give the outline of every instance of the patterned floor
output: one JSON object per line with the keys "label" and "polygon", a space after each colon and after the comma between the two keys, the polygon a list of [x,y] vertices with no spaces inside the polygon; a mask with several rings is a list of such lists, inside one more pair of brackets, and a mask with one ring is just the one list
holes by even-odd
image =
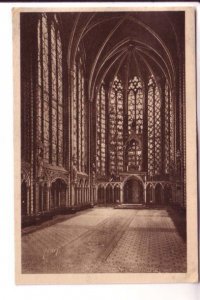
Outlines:
{"label": "patterned floor", "polygon": [[80,213],[67,220],[28,234],[22,235],[22,273],[89,273],[130,272],[134,273],[163,272],[186,272],[186,243],[179,234],[174,224],[166,209],[126,209],[100,208],[95,208]]}

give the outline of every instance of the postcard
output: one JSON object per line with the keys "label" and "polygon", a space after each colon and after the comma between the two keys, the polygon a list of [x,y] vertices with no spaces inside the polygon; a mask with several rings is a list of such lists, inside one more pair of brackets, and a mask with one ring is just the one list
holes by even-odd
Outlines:
{"label": "postcard", "polygon": [[198,281],[197,204],[196,86],[195,29],[195,8],[185,6],[157,7],[119,7],[110,5],[103,8],[92,7],[68,8],[13,8],[14,105],[15,155],[15,214],[16,284],[65,284],[112,283],[160,283],[193,282]]}

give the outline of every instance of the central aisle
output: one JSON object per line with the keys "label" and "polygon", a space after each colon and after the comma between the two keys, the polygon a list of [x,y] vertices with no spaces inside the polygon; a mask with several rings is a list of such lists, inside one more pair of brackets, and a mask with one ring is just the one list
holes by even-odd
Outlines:
{"label": "central aisle", "polygon": [[122,272],[134,272],[138,273],[157,272],[186,272],[186,244],[179,234],[172,220],[165,209],[125,209],[101,208],[95,208],[77,214],[69,219],[46,228],[22,236],[22,273],[61,273]]}

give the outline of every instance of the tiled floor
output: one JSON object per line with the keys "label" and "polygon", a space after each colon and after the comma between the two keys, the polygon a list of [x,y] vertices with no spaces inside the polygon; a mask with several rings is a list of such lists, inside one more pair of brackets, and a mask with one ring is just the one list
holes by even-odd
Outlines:
{"label": "tiled floor", "polygon": [[166,209],[124,209],[102,208],[95,208],[80,213],[67,220],[28,234],[22,235],[22,273],[85,273],[96,272],[100,273],[109,272],[140,272],[144,273],[151,272],[186,272],[186,244],[179,234],[173,222]]}

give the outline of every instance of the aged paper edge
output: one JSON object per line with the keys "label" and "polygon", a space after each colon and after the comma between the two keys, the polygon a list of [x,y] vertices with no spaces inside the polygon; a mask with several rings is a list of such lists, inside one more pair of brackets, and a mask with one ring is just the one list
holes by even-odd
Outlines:
{"label": "aged paper edge", "polygon": [[[195,49],[195,11],[194,7],[183,6],[183,7],[127,7],[113,7],[105,6],[105,8],[100,7],[82,8],[17,8],[13,9],[13,66],[14,70],[13,74],[14,86],[14,157],[15,164],[14,166],[15,198],[15,276],[16,284],[92,284],[129,283],[173,283],[198,282],[198,242],[197,219],[197,159],[196,130],[196,72]],[[185,58],[186,68],[186,140],[186,179],[187,201],[187,273],[114,273],[98,274],[94,273],[86,274],[21,274],[21,216],[20,201],[21,197],[20,186],[21,179],[20,172],[21,168],[20,151],[20,60],[20,12],[44,12],[72,12],[107,11],[185,11],[185,48],[186,54]]]}

